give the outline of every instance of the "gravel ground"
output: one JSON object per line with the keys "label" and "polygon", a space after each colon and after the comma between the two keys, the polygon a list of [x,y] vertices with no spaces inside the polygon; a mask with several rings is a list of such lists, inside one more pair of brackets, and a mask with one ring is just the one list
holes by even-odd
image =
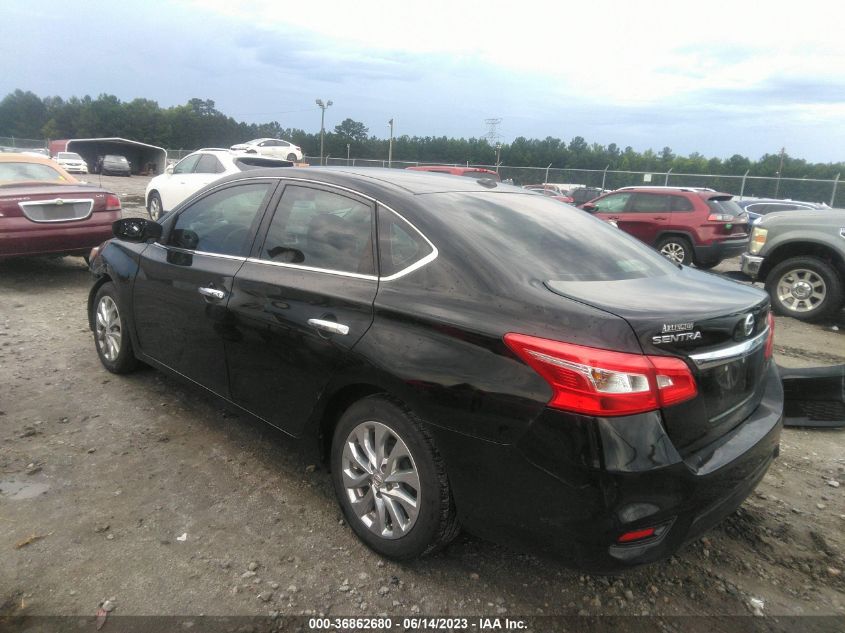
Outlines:
{"label": "gravel ground", "polygon": [[[302,615],[538,615],[748,615],[756,610],[769,615],[845,615],[845,436],[842,431],[784,430],[781,456],[756,491],[736,513],[669,560],[617,576],[592,576],[565,568],[557,561],[539,558],[463,535],[442,554],[405,565],[383,560],[362,545],[342,521],[326,470],[299,457],[296,445],[272,429],[229,412],[208,395],[148,369],[120,378],[102,369],[86,324],[85,301],[91,278],[80,258],[0,261],[0,614],[93,615],[102,600],[110,599],[114,614]],[[775,355],[781,365],[804,366],[845,363],[842,314],[835,323],[808,325],[778,317]],[[146,178],[102,178],[102,184],[122,196],[126,215],[140,215]]]}

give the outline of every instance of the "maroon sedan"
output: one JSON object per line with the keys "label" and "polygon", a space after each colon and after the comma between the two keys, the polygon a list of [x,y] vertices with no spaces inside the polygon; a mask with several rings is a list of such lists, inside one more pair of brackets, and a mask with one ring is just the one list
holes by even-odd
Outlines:
{"label": "maroon sedan", "polygon": [[81,183],[50,159],[20,154],[0,154],[0,259],[22,256],[63,255],[87,255],[93,247],[112,237],[111,223],[121,218],[121,203],[116,195],[97,187]]}

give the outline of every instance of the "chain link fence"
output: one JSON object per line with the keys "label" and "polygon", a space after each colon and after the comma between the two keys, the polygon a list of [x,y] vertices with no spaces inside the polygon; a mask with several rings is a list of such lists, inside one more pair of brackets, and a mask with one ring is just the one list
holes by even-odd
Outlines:
{"label": "chain link fence", "polygon": [[5,152],[11,152],[31,150],[44,150],[48,149],[48,141],[41,139],[30,139],[14,137],[4,137],[0,136],[0,151]]}
{"label": "chain link fence", "polygon": [[[403,168],[421,165],[468,166],[490,169],[498,172],[502,180],[512,181],[517,185],[552,183],[587,186],[610,190],[628,186],[653,186],[702,187],[732,194],[738,197],[773,198],[799,200],[845,207],[845,187],[840,187],[839,179],[784,178],[744,175],[702,174],[608,170],[598,170],[499,166],[480,164],[440,163],[424,163],[394,160],[391,164],[384,160],[327,157],[326,165],[341,166],[358,166]],[[320,165],[320,157],[305,157],[304,161],[312,165]]]}

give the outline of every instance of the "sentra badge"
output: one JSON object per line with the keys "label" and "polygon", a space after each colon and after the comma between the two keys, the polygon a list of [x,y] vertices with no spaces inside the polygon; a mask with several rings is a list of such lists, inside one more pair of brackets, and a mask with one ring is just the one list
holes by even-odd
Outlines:
{"label": "sentra badge", "polygon": [[668,343],[688,342],[697,340],[702,338],[701,332],[694,330],[694,322],[686,323],[664,323],[662,326],[662,334],[651,337],[653,344],[658,345]]}

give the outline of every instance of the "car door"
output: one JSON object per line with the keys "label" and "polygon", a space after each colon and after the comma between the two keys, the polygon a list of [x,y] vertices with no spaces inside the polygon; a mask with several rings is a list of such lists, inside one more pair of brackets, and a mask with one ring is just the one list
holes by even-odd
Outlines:
{"label": "car door", "polygon": [[670,223],[671,217],[670,201],[673,196],[661,193],[635,192],[627,206],[617,221],[618,227],[647,244],[654,245],[659,236],[667,227]]}
{"label": "car door", "polygon": [[278,181],[257,179],[246,183],[232,183],[213,190],[190,204],[171,221],[160,243],[154,243],[142,252],[133,289],[134,323],[140,350],[143,354],[219,394],[228,397],[228,382],[223,341],[231,332],[231,320],[226,308],[231,293],[234,276],[246,260],[264,209]]}
{"label": "car door", "polygon": [[373,304],[378,286],[375,261],[373,203],[365,198],[326,186],[288,182],[263,236],[256,240],[252,256],[236,274],[228,307],[237,335],[225,341],[233,401],[292,435],[299,435],[321,392],[339,366],[347,360],[353,347],[373,321]]}
{"label": "car door", "polygon": [[190,192],[198,190],[192,188],[192,181],[195,168],[202,155],[200,154],[192,154],[177,163],[164,184],[159,189],[163,209],[168,211],[171,210],[182,201],[187,198]]}

